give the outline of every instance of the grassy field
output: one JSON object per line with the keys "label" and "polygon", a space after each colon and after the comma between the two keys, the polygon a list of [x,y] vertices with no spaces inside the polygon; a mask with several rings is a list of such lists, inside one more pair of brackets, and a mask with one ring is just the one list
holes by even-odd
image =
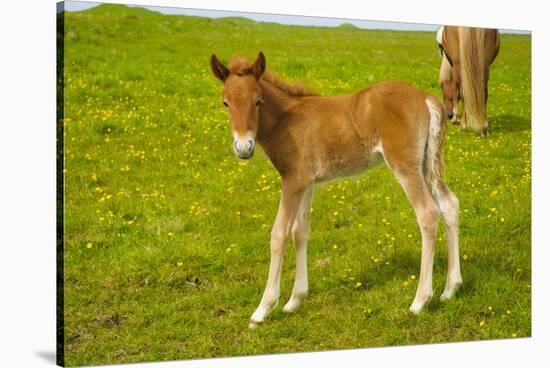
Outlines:
{"label": "grassy field", "polygon": [[[437,80],[440,60],[433,33],[361,30],[351,27],[327,28],[284,26],[232,18],[216,20],[182,16],[166,16],[140,9],[105,5],[83,12],[65,14],[65,227],[64,280],[66,365],[83,365],[181,359],[524,337],[531,336],[531,37],[523,35],[502,35],[501,53],[492,66],[489,105],[490,136],[485,139],[450,125],[445,145],[446,178],[461,203],[460,243],[464,286],[455,299],[442,304],[436,297],[418,317],[407,310],[415,295],[420,261],[420,235],[415,216],[397,181],[385,166],[361,176],[316,186],[309,251],[310,296],[296,314],[284,315],[281,307],[291,294],[294,272],[294,248],[290,246],[285,257],[280,305],[260,329],[247,330],[249,319],[261,297],[268,272],[270,230],[277,209],[280,183],[277,173],[262,152],[246,163],[234,157],[227,117],[220,96],[221,85],[210,72],[209,57],[214,52],[224,61],[237,54],[253,58],[261,49],[267,57],[268,68],[290,80],[300,80],[323,94],[344,94],[384,79],[401,79],[440,96]],[[443,291],[447,261],[444,228],[440,223],[434,270],[434,296]]]}

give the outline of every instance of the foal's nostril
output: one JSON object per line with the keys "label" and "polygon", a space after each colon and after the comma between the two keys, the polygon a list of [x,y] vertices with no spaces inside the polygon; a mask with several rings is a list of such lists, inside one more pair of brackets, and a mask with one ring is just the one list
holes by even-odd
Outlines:
{"label": "foal's nostril", "polygon": [[234,142],[234,150],[237,156],[242,159],[247,159],[251,158],[254,152],[254,143],[255,143],[253,139],[249,139],[243,140],[235,139]]}

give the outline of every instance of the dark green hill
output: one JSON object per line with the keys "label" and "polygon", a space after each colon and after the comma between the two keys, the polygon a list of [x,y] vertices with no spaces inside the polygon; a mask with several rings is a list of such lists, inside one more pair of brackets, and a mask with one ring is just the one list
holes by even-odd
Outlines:
{"label": "dark green hill", "polygon": [[341,23],[343,24],[339,25],[339,28],[348,29],[358,29],[358,27],[350,23]]}
{"label": "dark green hill", "polygon": [[124,5],[118,4],[102,4],[98,6],[84,11],[93,14],[97,15],[110,16],[116,16],[133,15],[138,16],[159,14],[159,13],[140,7],[132,7]]}

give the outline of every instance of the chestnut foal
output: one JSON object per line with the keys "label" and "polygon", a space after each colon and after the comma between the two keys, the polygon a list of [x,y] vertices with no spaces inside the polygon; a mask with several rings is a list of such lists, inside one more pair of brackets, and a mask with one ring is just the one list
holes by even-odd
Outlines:
{"label": "chestnut foal", "polygon": [[314,183],[345,175],[353,174],[371,167],[384,160],[397,177],[415,211],[422,235],[422,252],[419,282],[415,298],[409,310],[418,314],[432,295],[432,272],[435,240],[439,215],[443,216],[446,228],[448,245],[448,270],[445,290],[441,296],[442,301],[451,298],[462,284],[458,245],[458,224],[459,202],[443,180],[442,146],[446,127],[441,103],[434,97],[402,82],[392,81],[381,82],[352,94],[341,96],[319,96],[300,85],[290,85],[266,70],[265,56],[260,52],[254,64],[239,58],[231,60],[227,67],[212,54],[211,67],[214,75],[223,82],[222,102],[228,110],[234,140],[233,149],[240,159],[252,158],[256,141],[260,144],[282,178],[282,192],[278,211],[271,234],[271,258],[267,283],[261,302],[252,316],[249,327],[253,328],[262,323],[278,303],[283,255],[290,234],[296,246],[296,277],[291,297],[284,307],[285,312],[294,312],[308,294],[307,255],[310,215]]}

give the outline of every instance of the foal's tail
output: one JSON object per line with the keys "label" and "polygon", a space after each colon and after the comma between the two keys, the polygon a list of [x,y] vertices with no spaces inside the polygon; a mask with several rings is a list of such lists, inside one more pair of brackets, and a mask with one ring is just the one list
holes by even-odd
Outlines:
{"label": "foal's tail", "polygon": [[433,96],[428,96],[425,101],[429,112],[429,126],[423,166],[424,176],[427,185],[435,199],[444,181],[444,165],[442,153],[442,149],[446,131],[446,123],[444,119],[444,112],[442,104]]}
{"label": "foal's tail", "polygon": [[459,38],[460,66],[462,89],[462,95],[464,103],[464,110],[466,118],[466,123],[476,131],[483,131],[487,128],[486,109],[486,97],[485,48],[485,29],[468,27],[459,27]]}

